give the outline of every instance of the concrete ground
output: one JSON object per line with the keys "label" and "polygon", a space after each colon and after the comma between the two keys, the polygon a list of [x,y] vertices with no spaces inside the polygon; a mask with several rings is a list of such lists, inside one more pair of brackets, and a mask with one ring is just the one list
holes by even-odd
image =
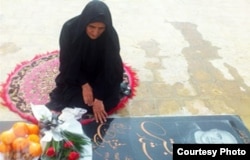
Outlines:
{"label": "concrete ground", "polygon": [[[138,75],[139,83],[136,95],[123,110],[119,111],[116,115],[123,116],[168,115],[200,115],[235,114],[241,117],[246,126],[250,129],[250,38],[250,21],[249,16],[250,2],[246,0],[186,0],[105,0],[111,10],[114,24],[120,37],[121,53],[124,62],[132,66]],[[80,13],[88,0],[41,0],[37,1],[31,0],[0,0],[0,83],[5,82],[8,74],[22,61],[30,60],[36,55],[59,49],[58,44],[59,34],[63,23],[70,18]],[[4,106],[0,106],[0,120],[20,120],[20,117]]]}

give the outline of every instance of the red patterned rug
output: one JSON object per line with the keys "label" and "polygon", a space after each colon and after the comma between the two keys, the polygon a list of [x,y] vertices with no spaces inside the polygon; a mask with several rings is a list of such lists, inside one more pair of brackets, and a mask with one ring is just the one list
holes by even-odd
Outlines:
{"label": "red patterned rug", "polygon": [[[11,111],[15,112],[25,119],[32,122],[36,123],[36,119],[32,116],[30,104],[46,104],[49,100],[49,94],[51,90],[56,86],[54,80],[58,73],[59,62],[58,55],[59,51],[52,51],[54,52],[49,52],[45,54],[39,55],[35,57],[30,61],[23,62],[19,65],[17,65],[13,72],[9,74],[9,75],[5,83],[2,84],[1,98],[3,99],[2,105],[7,106]],[[130,66],[124,64],[124,69],[126,73],[128,80],[128,85],[130,89],[131,94],[122,97],[120,102],[116,108],[108,114],[111,114],[120,109],[124,107],[130,98],[132,98],[135,94],[135,89],[138,81],[135,73]]]}

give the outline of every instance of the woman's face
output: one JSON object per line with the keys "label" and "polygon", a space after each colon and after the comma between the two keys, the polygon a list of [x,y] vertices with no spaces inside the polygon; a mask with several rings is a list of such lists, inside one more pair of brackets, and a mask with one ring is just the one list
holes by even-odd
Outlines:
{"label": "woman's face", "polygon": [[105,27],[106,27],[104,23],[100,22],[92,22],[94,23],[89,23],[86,28],[86,32],[90,39],[95,39],[99,38],[104,31],[105,31]]}

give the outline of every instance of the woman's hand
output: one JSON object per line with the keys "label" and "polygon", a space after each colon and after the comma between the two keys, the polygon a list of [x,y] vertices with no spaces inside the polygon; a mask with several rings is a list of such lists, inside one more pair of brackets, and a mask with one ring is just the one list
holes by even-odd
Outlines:
{"label": "woman's hand", "polygon": [[88,106],[92,106],[94,101],[92,100],[94,100],[93,96],[93,92],[91,86],[87,83],[83,85],[82,86],[82,94],[85,105],[86,103]]}
{"label": "woman's hand", "polygon": [[95,99],[93,105],[93,111],[96,122],[99,123],[99,122],[102,123],[106,122],[106,120],[108,116],[108,115],[105,110],[103,102],[101,100]]}

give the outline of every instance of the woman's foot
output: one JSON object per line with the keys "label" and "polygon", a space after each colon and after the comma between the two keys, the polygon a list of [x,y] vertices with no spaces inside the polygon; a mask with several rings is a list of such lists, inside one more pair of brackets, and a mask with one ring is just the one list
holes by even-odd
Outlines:
{"label": "woman's foot", "polygon": [[94,118],[94,115],[90,113],[85,113],[87,114],[83,114],[81,119],[90,119]]}
{"label": "woman's foot", "polygon": [[80,123],[84,125],[88,124],[93,121],[95,120],[94,115],[89,113],[85,113],[87,114],[84,114],[80,120]]}

